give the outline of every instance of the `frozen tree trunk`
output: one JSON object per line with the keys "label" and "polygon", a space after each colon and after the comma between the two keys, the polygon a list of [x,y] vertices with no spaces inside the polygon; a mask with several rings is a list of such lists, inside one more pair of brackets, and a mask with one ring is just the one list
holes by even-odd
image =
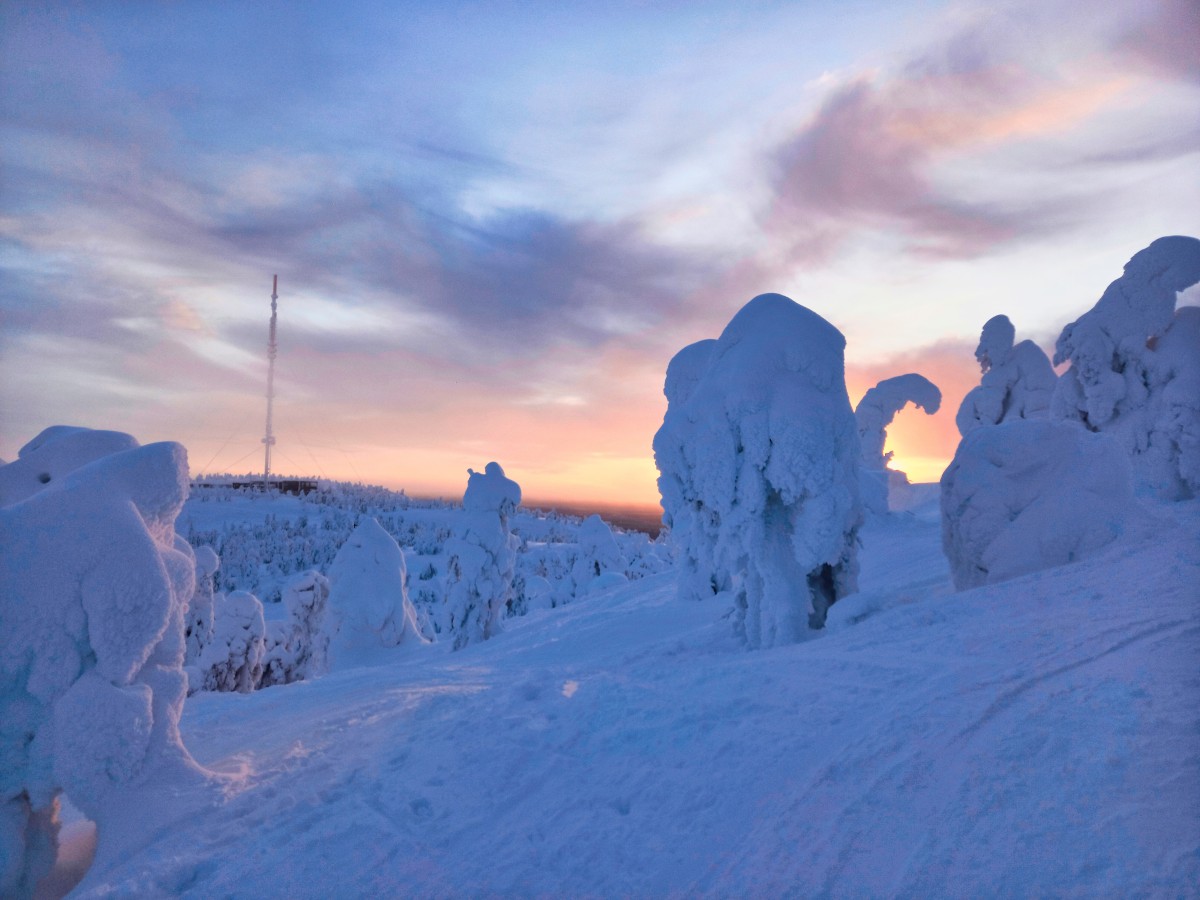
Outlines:
{"label": "frozen tree trunk", "polygon": [[[822,627],[828,606],[854,589],[857,575],[857,534],[862,518],[859,496],[861,447],[844,382],[844,337],[824,319],[779,294],[756,296],[733,319],[710,350],[701,374],[682,395],[668,396],[669,411],[654,441],[666,511],[687,510],[686,553],[696,560],[696,572],[726,583],[735,605],[735,630],[751,648],[798,641]],[[697,578],[685,569],[680,582],[681,595],[696,589]]]}
{"label": "frozen tree trunk", "polygon": [[506,477],[500,465],[490,461],[482,474],[469,470],[469,478],[463,501],[464,512],[459,532],[446,543],[446,552],[449,556],[446,599],[450,629],[454,636],[454,650],[491,637],[500,631],[502,617],[512,596],[518,540],[509,531],[509,516],[520,503],[521,493],[518,484]]}

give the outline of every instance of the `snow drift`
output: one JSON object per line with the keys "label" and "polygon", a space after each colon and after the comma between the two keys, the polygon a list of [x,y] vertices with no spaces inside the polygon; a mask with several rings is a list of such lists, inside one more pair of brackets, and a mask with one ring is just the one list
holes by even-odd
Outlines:
{"label": "snow drift", "polygon": [[[674,522],[686,509],[687,527],[673,532],[697,570],[680,577],[680,594],[729,589],[735,604],[735,629],[750,648],[793,642],[822,626],[828,606],[855,588],[857,536],[861,520],[858,479],[861,450],[844,380],[844,337],[821,317],[777,293],[755,297],[734,316],[716,343],[672,361],[678,374],[668,378],[668,410],[654,443],[665,509]],[[698,379],[692,376],[706,354],[708,358]]]}
{"label": "snow drift", "polygon": [[941,480],[943,547],[950,562],[955,586],[961,590],[1072,562],[1087,557],[1144,522],[1144,515],[1135,500],[1130,462],[1109,436],[1091,433],[1072,423],[1048,420],[1017,420],[997,426],[977,429],[965,436]]}

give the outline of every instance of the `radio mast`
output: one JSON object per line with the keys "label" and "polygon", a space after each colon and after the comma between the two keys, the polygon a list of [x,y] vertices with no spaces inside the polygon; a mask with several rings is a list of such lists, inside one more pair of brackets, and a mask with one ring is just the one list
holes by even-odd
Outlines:
{"label": "radio mast", "polygon": [[262,442],[265,446],[264,473],[263,479],[265,492],[270,490],[271,453],[273,446],[276,442],[273,432],[274,366],[277,353],[276,333],[277,315],[277,290],[278,276],[274,274],[271,301],[271,315],[269,328],[268,361],[266,431]]}

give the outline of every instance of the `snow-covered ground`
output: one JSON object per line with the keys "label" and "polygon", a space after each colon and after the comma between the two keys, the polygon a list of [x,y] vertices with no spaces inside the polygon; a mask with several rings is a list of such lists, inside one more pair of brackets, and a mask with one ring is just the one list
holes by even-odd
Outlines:
{"label": "snow-covered ground", "polygon": [[736,643],[723,600],[679,601],[673,573],[655,575],[509,621],[501,635],[452,653],[446,643],[402,650],[394,662],[244,694],[198,694],[187,699],[181,728],[194,758],[227,778],[221,796],[129,795],[120,833],[102,834],[95,864],[78,890],[79,896],[296,897],[391,896],[1195,896],[1200,867],[1200,501],[1153,505],[1163,524],[1152,541],[1114,543],[1091,559],[955,594],[941,549],[936,494],[912,485],[901,511],[862,529],[860,592],[836,603],[819,638],[751,653]]}

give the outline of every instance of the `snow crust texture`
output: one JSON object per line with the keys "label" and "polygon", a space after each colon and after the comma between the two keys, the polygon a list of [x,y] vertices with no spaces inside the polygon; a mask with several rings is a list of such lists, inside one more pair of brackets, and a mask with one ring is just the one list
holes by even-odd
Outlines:
{"label": "snow crust texture", "polygon": [[941,480],[943,543],[957,589],[965,589],[1080,560],[1093,554],[1122,535],[1141,528],[1145,520],[1134,495],[1131,465],[1119,446],[1107,435],[1091,433],[1071,422],[1044,420],[1020,420],[975,430],[964,437]]}
{"label": "snow crust texture", "polygon": [[[104,830],[115,797],[130,786],[153,777],[196,778],[200,774],[183,747],[177,726],[187,688],[184,673],[184,617],[194,590],[195,561],[190,547],[174,534],[174,521],[188,493],[186,452],[179,444],[163,443],[139,447],[130,436],[61,427],[45,431],[22,450],[21,458],[0,470],[9,496],[22,498],[0,509],[0,706],[0,896],[22,896],[30,891],[55,841],[54,813],[59,793],[65,790],[75,805]],[[25,476],[37,469],[51,474],[36,490]]]}
{"label": "snow crust texture", "polygon": [[998,424],[1016,419],[1048,417],[1057,377],[1047,356],[1034,342],[1026,340],[1015,344],[1015,328],[1005,315],[997,315],[984,324],[975,355],[982,372],[982,382],[965,396],[956,416],[956,424],[962,436],[980,426]]}
{"label": "snow crust texture", "polygon": [[482,474],[468,469],[469,478],[463,501],[464,513],[459,531],[446,543],[446,552],[449,558],[446,591],[446,603],[455,649],[490,638],[499,632],[504,613],[512,598],[518,540],[511,532],[508,521],[522,499],[519,484],[506,477],[501,465],[490,461]]}
{"label": "snow crust texture", "polygon": [[102,854],[75,896],[98,897],[797,897],[1188,897],[1200,882],[1199,668],[1200,502],[1151,502],[1168,523],[1150,542],[1112,544],[1080,562],[955,594],[949,580],[935,508],[870,521],[862,527],[861,592],[834,605],[822,638],[753,655],[739,651],[720,598],[680,604],[671,572],[508,623],[504,634],[454,653],[399,654],[394,663],[245,695],[203,694],[189,698],[182,724],[188,745],[209,768],[241,773],[235,788],[208,805],[182,807],[172,828],[146,829],[122,857]]}
{"label": "snow crust texture", "polygon": [[1195,386],[1200,379],[1200,349],[1194,310],[1176,309],[1177,293],[1200,281],[1200,240],[1190,237],[1162,237],[1130,258],[1121,277],[1112,282],[1091,310],[1064,328],[1056,344],[1055,362],[1072,364],[1059,381],[1052,401],[1055,416],[1079,422],[1091,430],[1111,433],[1131,457],[1139,486],[1170,500],[1195,496],[1200,487],[1196,474],[1195,436],[1200,432],[1200,412]]}
{"label": "snow crust texture", "polygon": [[797,642],[822,626],[829,606],[856,586],[856,535],[862,519],[859,497],[860,444],[844,381],[844,337],[824,319],[780,294],[764,294],[753,299],[735,315],[715,344],[690,345],[671,362],[665,387],[669,408],[653,443],[664,510],[685,557],[678,587],[682,597],[696,599],[727,591],[734,601],[736,631],[750,648]]}

